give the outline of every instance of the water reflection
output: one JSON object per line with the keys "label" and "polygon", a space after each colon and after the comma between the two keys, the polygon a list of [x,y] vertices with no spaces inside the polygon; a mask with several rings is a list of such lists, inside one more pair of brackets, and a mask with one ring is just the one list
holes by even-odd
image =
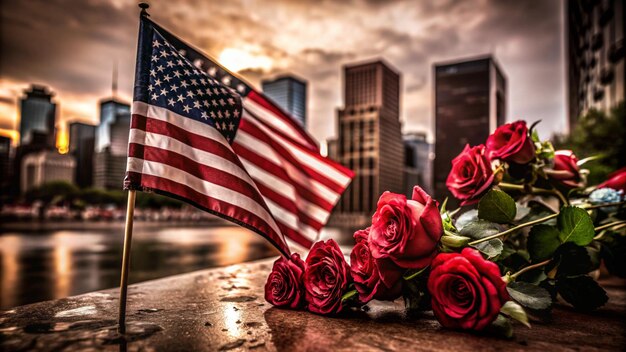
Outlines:
{"label": "water reflection", "polygon": [[[118,286],[123,232],[118,229],[105,230],[55,231],[35,233],[10,233],[0,234],[0,309],[6,309],[15,306]],[[133,237],[130,282],[133,283],[210,267],[227,265],[277,255],[279,254],[261,237],[243,228],[225,226],[219,227],[153,228],[136,227]]]}

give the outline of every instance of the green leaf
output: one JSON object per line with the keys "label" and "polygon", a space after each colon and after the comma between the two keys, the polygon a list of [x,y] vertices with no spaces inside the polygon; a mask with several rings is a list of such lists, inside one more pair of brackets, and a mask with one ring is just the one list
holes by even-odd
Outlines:
{"label": "green leaf", "polygon": [[459,216],[457,218],[454,225],[459,231],[463,228],[468,224],[474,221],[478,220],[478,212],[476,209],[472,209],[463,213]]}
{"label": "green leaf", "polygon": [[503,250],[503,242],[499,239],[491,239],[491,240],[474,245],[474,247],[487,256],[487,259],[491,259],[497,257]]}
{"label": "green leaf", "polygon": [[585,274],[593,270],[593,263],[586,248],[577,245],[571,242],[567,242],[560,246],[555,252],[553,262],[548,267],[550,271],[556,264],[558,266],[556,277],[570,277]]}
{"label": "green leaf", "polygon": [[482,219],[498,223],[509,223],[514,220],[516,213],[516,208],[515,201],[506,193],[500,190],[492,189],[480,199],[478,206],[478,217]]}
{"label": "green leaf", "polygon": [[414,272],[412,271],[407,272],[403,277],[403,278],[405,281],[409,281],[423,274],[429,267],[430,266],[427,266]]}
{"label": "green leaf", "polygon": [[540,310],[548,309],[552,304],[552,300],[549,292],[545,289],[536,285],[520,281],[515,282],[508,283],[507,290],[511,298],[520,304],[531,309]]}
{"label": "green leaf", "polygon": [[352,290],[347,292],[341,297],[342,301],[346,301],[351,299],[358,294],[357,290],[355,289]]}
{"label": "green leaf", "polygon": [[451,248],[461,248],[467,246],[467,245],[471,240],[471,238],[463,236],[460,236],[450,232],[446,231],[444,235],[444,236],[441,237],[440,242],[445,246]]}
{"label": "green leaf", "polygon": [[556,283],[556,288],[563,299],[579,310],[586,311],[591,311],[603,305],[608,301],[608,297],[603,288],[599,286],[597,282],[587,275],[583,275],[575,277],[570,277],[558,279]]}
{"label": "green leaf", "polygon": [[[501,231],[499,225],[485,220],[478,220],[471,222],[464,226],[460,233],[463,236],[469,237],[474,240],[481,239],[496,234]],[[474,247],[483,253],[489,258],[493,258],[499,255],[503,249],[503,242],[498,238],[476,244]]]}
{"label": "green leaf", "polygon": [[501,314],[499,314],[492,324],[487,327],[486,332],[494,335],[503,337],[509,339],[513,337],[513,328],[508,318]]}
{"label": "green leaf", "polygon": [[550,258],[561,244],[560,233],[555,227],[541,224],[532,227],[529,234],[527,246],[531,258],[533,262],[539,262]]}
{"label": "green leaf", "polygon": [[580,246],[584,246],[590,243],[593,239],[595,232],[593,222],[588,213],[583,208],[568,206],[562,208],[557,218],[557,226],[560,232],[560,238],[562,242],[572,242]]}
{"label": "green leaf", "polygon": [[531,327],[527,317],[526,313],[523,308],[519,304],[512,301],[507,301],[501,308],[500,312],[503,314],[508,316],[520,322],[529,328]]}

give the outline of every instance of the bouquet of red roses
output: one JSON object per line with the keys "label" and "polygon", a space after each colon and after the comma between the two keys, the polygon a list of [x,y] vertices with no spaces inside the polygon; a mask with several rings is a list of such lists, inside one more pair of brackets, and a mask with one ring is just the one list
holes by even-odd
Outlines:
{"label": "bouquet of red roses", "polygon": [[571,151],[555,151],[549,141],[540,141],[533,125],[530,130],[522,120],[498,128],[483,145],[465,148],[452,162],[452,168],[447,179],[447,187],[463,208],[447,211],[445,201],[441,206],[417,185],[414,189],[412,197],[386,192],[381,195],[370,227],[354,232],[355,244],[350,254],[349,264],[335,241],[317,242],[304,261],[296,254],[276,261],[265,288],[266,300],[276,306],[303,309],[320,314],[336,314],[348,308],[362,306],[373,300],[393,300],[403,297],[407,309],[431,310],[444,327],[472,330],[481,330],[493,326],[511,336],[510,317],[530,327],[527,312],[547,313],[558,298],[585,312],[602,306],[609,298],[594,278],[602,262],[611,274],[624,277],[626,273],[626,212],[624,197],[626,189],[626,168],[619,170],[604,183],[594,187],[586,187],[586,171],[580,168],[587,160],[579,161]]}

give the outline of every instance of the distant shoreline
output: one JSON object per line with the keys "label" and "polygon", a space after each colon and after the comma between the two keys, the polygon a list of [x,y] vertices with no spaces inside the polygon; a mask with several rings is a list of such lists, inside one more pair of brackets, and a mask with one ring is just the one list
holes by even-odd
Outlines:
{"label": "distant shoreline", "polygon": [[[48,221],[40,222],[31,220],[20,222],[8,222],[0,224],[0,236],[10,232],[31,232],[35,233],[43,231],[78,230],[100,230],[123,229],[125,224],[124,220],[106,221]],[[134,228],[162,228],[185,227],[209,227],[236,226],[219,218],[214,220],[186,221],[147,221],[143,220],[134,222]]]}

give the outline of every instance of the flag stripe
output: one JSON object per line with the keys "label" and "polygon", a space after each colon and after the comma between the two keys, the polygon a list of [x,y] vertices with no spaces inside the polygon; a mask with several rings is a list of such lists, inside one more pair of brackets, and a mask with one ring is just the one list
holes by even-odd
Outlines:
{"label": "flag stripe", "polygon": [[[147,117],[139,115],[133,115],[133,119],[131,123],[131,129],[138,130],[142,130],[151,133],[155,133],[166,137],[167,140],[171,139],[190,146],[196,149],[206,152],[205,154],[214,154],[242,168],[239,160],[230,146],[222,144],[221,141],[205,137],[202,133],[207,129],[212,128],[209,126],[203,126],[193,132],[188,131],[173,124],[151,117]],[[135,138],[132,142],[141,143],[141,138],[146,137],[141,135],[137,136],[132,136],[133,130],[131,130],[131,137]],[[160,145],[166,144],[166,142],[159,142],[156,137],[154,141]]]}
{"label": "flag stripe", "polygon": [[235,149],[239,156],[242,162],[254,163],[257,167],[274,176],[279,178],[284,182],[289,183],[295,191],[296,195],[301,198],[306,200],[324,210],[331,211],[334,205],[330,202],[336,199],[337,194],[331,193],[329,197],[322,197],[315,192],[319,191],[315,189],[316,185],[311,185],[312,181],[308,185],[304,182],[295,181],[284,169],[279,167],[257,154],[238,144]]}
{"label": "flag stripe", "polygon": [[[281,232],[277,232],[262,218],[242,207],[238,200],[237,205],[219,200],[209,197],[186,184],[173,181],[167,178],[149,174],[141,173],[142,184],[148,188],[162,191],[183,198],[197,206],[218,215],[223,216],[262,235],[272,242],[272,244],[278,248],[286,247],[280,243],[286,242]],[[130,174],[136,174],[137,172],[128,170]],[[275,225],[279,228],[281,226]]]}
{"label": "flag stripe", "polygon": [[323,199],[331,203],[341,194],[341,190],[340,186],[320,175],[304,165],[299,166],[299,163],[292,157],[282,147],[278,146],[274,149],[262,139],[268,140],[268,137],[260,131],[253,131],[260,139],[246,131],[248,125],[242,119],[242,124],[238,132],[236,141],[233,145],[233,148],[237,154],[243,153],[247,158],[263,163],[264,162],[284,171],[292,181],[310,190]]}
{"label": "flag stripe", "polygon": [[268,112],[269,121],[281,120],[284,124],[288,125],[287,129],[291,135],[292,134],[299,136],[298,140],[304,140],[303,146],[315,152],[319,153],[319,148],[316,141],[292,118],[276,105],[266,98],[254,91],[251,91],[246,97],[242,103],[252,102],[260,108]]}
{"label": "flag stripe", "polygon": [[[145,132],[134,128],[130,130],[129,143],[139,144],[171,151],[188,158],[198,165],[208,165],[227,174],[231,174],[251,185],[254,185],[247,172],[239,165],[239,161],[233,162],[227,154],[210,153],[193,147],[183,143],[176,139],[160,134],[149,132]],[[134,148],[129,150],[129,156],[137,156],[141,157],[143,154],[135,152]],[[202,146],[210,149],[210,140],[208,142]]]}
{"label": "flag stripe", "polygon": [[349,170],[340,165],[330,161],[318,154],[316,154],[297,145],[278,135],[265,126],[257,119],[255,115],[244,109],[242,121],[249,122],[261,131],[268,135],[271,139],[290,151],[292,155],[302,163],[308,165],[318,173],[322,175],[326,175],[337,183],[343,186],[347,185],[351,180],[352,171]]}
{"label": "flag stripe", "polygon": [[229,177],[229,173],[207,165],[200,164],[184,155],[169,150],[163,149],[131,143],[129,146],[129,151],[138,147],[143,147],[144,161],[160,162],[162,160],[168,160],[167,165],[178,169],[203,180],[209,180],[213,183],[240,193],[254,200],[261,205],[264,204],[257,188],[249,183],[239,178],[233,177]]}
{"label": "flag stripe", "polygon": [[[177,183],[188,187],[210,199],[218,201],[215,205],[219,208],[220,202],[231,204],[237,204],[241,209],[245,210],[247,215],[252,214],[264,221],[275,233],[281,233],[273,218],[264,207],[260,205],[257,201],[247,196],[217,184],[199,178],[186,172],[163,163],[129,157],[128,160],[128,171],[140,173],[143,175],[151,175]],[[202,197],[194,198],[197,203],[202,204]],[[236,219],[237,216],[228,215]]]}

